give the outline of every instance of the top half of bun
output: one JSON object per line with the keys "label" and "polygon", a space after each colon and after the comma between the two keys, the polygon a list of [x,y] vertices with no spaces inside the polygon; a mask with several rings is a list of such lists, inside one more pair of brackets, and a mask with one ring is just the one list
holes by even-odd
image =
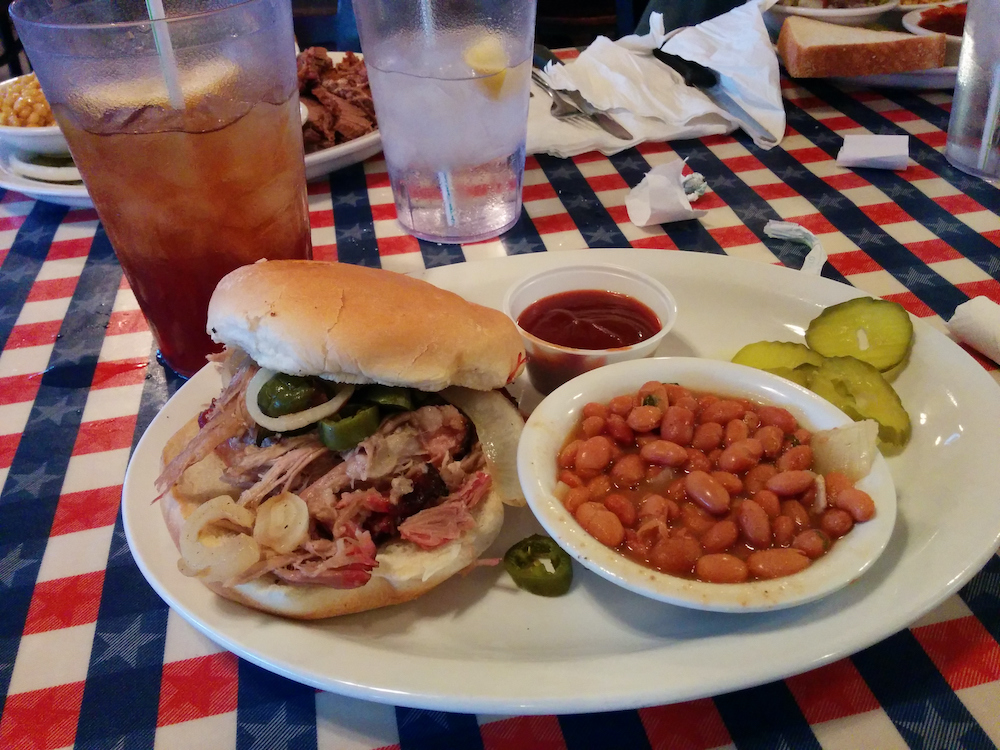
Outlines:
{"label": "top half of bun", "polygon": [[525,352],[514,322],[502,313],[470,302],[457,295],[418,279],[393,272],[346,264],[317,261],[265,261],[235,269],[219,283],[209,305],[208,331],[215,341],[243,349],[262,367],[294,375],[316,375],[346,383],[381,383],[437,391],[453,384],[485,391],[509,384],[522,367]]}

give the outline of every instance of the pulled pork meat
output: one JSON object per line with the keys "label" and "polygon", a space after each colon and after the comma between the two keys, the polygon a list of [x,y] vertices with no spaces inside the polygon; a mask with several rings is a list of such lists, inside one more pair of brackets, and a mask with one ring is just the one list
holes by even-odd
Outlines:
{"label": "pulled pork meat", "polygon": [[425,549],[433,549],[457,538],[476,525],[472,510],[487,494],[492,484],[472,422],[454,406],[443,402],[396,414],[384,419],[376,432],[349,451],[335,453],[324,447],[314,431],[293,435],[263,435],[245,412],[246,387],[257,368],[247,357],[240,361],[230,385],[201,416],[201,430],[179,456],[166,466],[156,485],[165,492],[187,468],[213,451],[226,463],[223,480],[232,485],[239,504],[253,511],[270,496],[292,491],[304,500],[309,511],[309,538],[295,550],[283,554],[264,548],[262,559],[238,577],[236,584],[269,574],[290,583],[349,588],[365,585],[376,566],[376,545],[399,537]]}
{"label": "pulled pork meat", "polygon": [[303,127],[305,152],[310,153],[349,141],[374,131],[377,126],[366,67],[361,58],[349,51],[339,63],[334,64],[323,47],[310,47],[299,53],[297,61],[300,100],[308,110],[307,120]]}

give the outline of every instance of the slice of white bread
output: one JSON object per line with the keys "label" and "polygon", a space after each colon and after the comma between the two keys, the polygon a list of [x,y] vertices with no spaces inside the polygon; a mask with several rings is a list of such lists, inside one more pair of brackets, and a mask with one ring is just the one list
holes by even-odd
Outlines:
{"label": "slice of white bread", "polygon": [[788,16],[782,25],[778,40],[778,52],[790,76],[797,78],[833,77],[886,74],[944,67],[946,37],[940,34],[923,36],[839,25],[799,16]]}

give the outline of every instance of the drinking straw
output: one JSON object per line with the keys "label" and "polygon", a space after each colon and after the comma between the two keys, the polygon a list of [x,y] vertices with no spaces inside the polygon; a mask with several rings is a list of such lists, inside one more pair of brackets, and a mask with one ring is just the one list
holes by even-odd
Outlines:
{"label": "drinking straw", "polygon": [[984,122],[984,129],[978,157],[978,167],[981,172],[986,173],[989,160],[995,149],[997,129],[1000,124],[1000,61],[993,68],[990,86],[991,86],[986,116]]}
{"label": "drinking straw", "polygon": [[[452,178],[449,171],[437,171],[437,178],[443,201],[446,225],[452,227],[458,224],[454,205],[454,191]],[[420,0],[420,14],[422,31],[429,47],[434,45],[434,19],[431,4],[432,0]]]}
{"label": "drinking straw", "polygon": [[155,45],[158,56],[159,66],[166,85],[169,103],[173,109],[180,110],[184,108],[184,101],[178,78],[178,67],[170,36],[170,31],[162,0],[145,0],[148,14],[150,18]]}

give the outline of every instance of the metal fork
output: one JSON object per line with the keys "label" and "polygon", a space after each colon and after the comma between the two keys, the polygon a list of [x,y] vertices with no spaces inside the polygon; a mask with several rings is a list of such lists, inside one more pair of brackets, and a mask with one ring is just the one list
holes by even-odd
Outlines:
{"label": "metal fork", "polygon": [[578,119],[582,121],[589,121],[585,114],[580,111],[576,106],[562,96],[557,90],[553,88],[539,75],[537,71],[532,69],[532,79],[543,91],[549,95],[552,100],[550,111],[553,117],[560,120],[573,119]]}

